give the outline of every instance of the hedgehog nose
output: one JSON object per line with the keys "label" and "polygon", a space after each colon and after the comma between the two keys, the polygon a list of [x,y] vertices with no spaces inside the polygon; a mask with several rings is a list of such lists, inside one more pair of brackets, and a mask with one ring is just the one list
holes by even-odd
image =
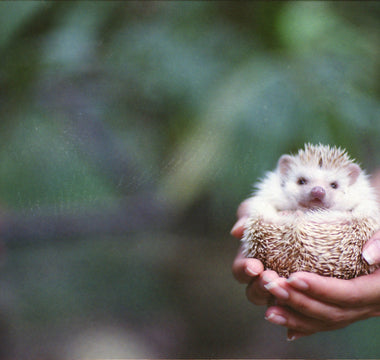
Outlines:
{"label": "hedgehog nose", "polygon": [[312,188],[311,193],[312,197],[315,199],[321,200],[325,197],[326,193],[324,188],[320,186],[316,186]]}

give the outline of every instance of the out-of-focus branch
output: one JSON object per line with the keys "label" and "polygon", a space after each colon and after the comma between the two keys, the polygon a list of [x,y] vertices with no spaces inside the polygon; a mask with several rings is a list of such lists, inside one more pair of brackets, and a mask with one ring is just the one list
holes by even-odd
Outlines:
{"label": "out-of-focus branch", "polygon": [[0,229],[0,237],[5,243],[12,244],[18,242],[29,242],[53,240],[63,241],[81,237],[125,235],[132,232],[157,229],[167,227],[174,219],[166,205],[151,197],[142,196],[127,199],[111,205],[107,204],[99,204],[88,206],[76,206],[68,207],[68,210],[58,211],[54,208],[47,207],[36,210],[26,210],[18,212],[3,213]]}

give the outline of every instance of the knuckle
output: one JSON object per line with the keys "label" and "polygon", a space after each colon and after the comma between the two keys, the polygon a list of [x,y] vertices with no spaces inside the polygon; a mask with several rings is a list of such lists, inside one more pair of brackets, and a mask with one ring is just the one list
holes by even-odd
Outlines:
{"label": "knuckle", "polygon": [[244,270],[244,261],[238,260],[237,260],[233,263],[232,268],[232,273],[235,279],[240,283],[246,283],[247,281],[246,276]]}
{"label": "knuckle", "polygon": [[303,317],[295,316],[290,315],[289,317],[288,315],[286,327],[289,329],[296,331],[305,333],[310,334],[316,331],[318,331],[318,327],[314,324],[314,322],[309,319]]}
{"label": "knuckle", "polygon": [[295,299],[292,299],[293,304],[291,306],[298,312],[302,314],[307,314],[310,312],[309,309],[309,303],[306,301],[301,300],[295,301]]}
{"label": "knuckle", "polygon": [[344,322],[346,320],[346,316],[345,312],[340,309],[336,309],[333,311],[331,311],[324,315],[323,320],[328,323],[331,324],[336,324]]}
{"label": "knuckle", "polygon": [[359,295],[356,291],[351,291],[349,295],[347,297],[343,302],[344,305],[349,306],[356,305],[356,306],[361,304],[362,302],[362,301]]}
{"label": "knuckle", "polygon": [[253,280],[246,288],[246,296],[249,301],[255,305],[265,305],[267,304],[270,297],[270,295],[269,294],[265,294],[257,288],[257,283]]}
{"label": "knuckle", "polygon": [[357,306],[362,304],[363,302],[362,294],[358,291],[355,285],[357,283],[355,283],[351,280],[352,281],[347,281],[345,293],[345,297],[340,299],[340,305],[343,306],[347,307],[352,306]]}
{"label": "knuckle", "polygon": [[255,304],[256,298],[254,295],[254,290],[252,284],[253,283],[249,284],[246,288],[246,296],[249,301]]}
{"label": "knuckle", "polygon": [[239,283],[243,283],[243,278],[242,278],[240,269],[239,269],[235,266],[232,267],[232,272],[233,276]]}

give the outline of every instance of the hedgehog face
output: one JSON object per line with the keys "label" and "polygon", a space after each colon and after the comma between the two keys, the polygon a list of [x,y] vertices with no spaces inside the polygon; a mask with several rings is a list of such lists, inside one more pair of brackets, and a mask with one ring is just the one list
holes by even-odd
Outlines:
{"label": "hedgehog face", "polygon": [[[337,166],[330,158],[328,162],[319,154],[307,157],[304,153],[305,160],[299,156],[284,155],[279,159],[277,171],[281,179],[282,191],[290,210],[302,209],[326,209],[344,211],[350,210],[356,205],[355,201],[350,194],[350,187],[354,185],[361,172],[361,168],[343,157],[344,163],[342,166]],[[326,155],[331,150],[326,149]]]}
{"label": "hedgehog face", "polygon": [[296,170],[290,172],[283,180],[282,186],[284,194],[292,209],[319,209],[342,210],[348,210],[351,206],[347,190],[350,185],[347,175],[344,176],[336,171],[317,168],[305,167],[298,166]]}

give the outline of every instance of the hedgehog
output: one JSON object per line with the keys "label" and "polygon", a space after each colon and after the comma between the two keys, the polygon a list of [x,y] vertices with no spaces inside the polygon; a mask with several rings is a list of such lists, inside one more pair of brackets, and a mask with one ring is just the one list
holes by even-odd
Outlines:
{"label": "hedgehog", "polygon": [[282,155],[278,161],[277,167],[274,171],[268,172],[263,180],[256,184],[256,191],[249,200],[249,216],[242,239],[242,249],[245,256],[259,259],[263,264],[265,269],[275,270],[281,277],[287,277],[292,273],[299,271],[313,272],[325,276],[348,279],[371,273],[377,268],[368,264],[362,256],[363,245],[380,226],[380,212],[374,189],[370,185],[368,177],[363,169],[350,158],[345,150],[335,146],[306,144],[296,155]]}

